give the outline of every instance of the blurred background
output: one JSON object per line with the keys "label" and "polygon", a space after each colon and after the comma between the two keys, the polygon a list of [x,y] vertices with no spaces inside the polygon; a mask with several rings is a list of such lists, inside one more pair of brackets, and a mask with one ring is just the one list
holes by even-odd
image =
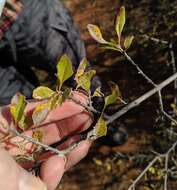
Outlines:
{"label": "blurred background", "polygon": [[[99,25],[106,40],[117,36],[116,35],[114,28],[115,19],[119,9],[123,4],[126,8],[127,16],[127,22],[124,31],[125,36],[133,34],[135,38],[133,45],[128,52],[131,57],[154,82],[159,83],[173,74],[175,66],[171,64],[171,59],[169,46],[153,39],[154,38],[167,41],[173,44],[173,49],[175,56],[177,53],[177,21],[177,1],[173,0],[93,0],[63,0],[64,4],[70,11],[72,16],[80,31],[81,37],[85,44],[87,52],[87,57],[97,72],[103,83],[109,80],[116,82],[120,87],[124,100],[128,103],[134,100],[152,88],[137,72],[135,68],[130,65],[119,53],[101,49],[97,43],[91,38],[87,30],[87,24],[91,23]],[[133,109],[119,119],[117,127],[121,127],[128,135],[128,139],[122,142],[122,145],[114,146],[109,146],[105,144],[106,139],[102,142],[95,142],[86,158],[75,167],[66,173],[58,189],[71,190],[127,190],[132,180],[136,178],[153,157],[156,151],[162,153],[169,147],[170,139],[164,132],[164,128],[171,127],[171,123],[160,114],[158,100],[158,96],[154,95],[139,106]],[[150,170],[147,173],[137,186],[137,190],[163,189],[163,168],[159,162]],[[169,113],[175,115],[174,111],[171,106],[174,101],[176,94],[173,83],[162,91],[165,110]],[[177,189],[176,175],[170,176],[169,189],[173,190]],[[173,164],[176,170],[177,165]]]}

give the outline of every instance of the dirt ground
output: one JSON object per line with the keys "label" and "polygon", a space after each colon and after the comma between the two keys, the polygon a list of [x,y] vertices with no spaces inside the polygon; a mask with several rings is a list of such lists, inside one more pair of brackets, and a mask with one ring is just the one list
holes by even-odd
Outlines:
{"label": "dirt ground", "polygon": [[[127,23],[125,29],[124,35],[131,34],[135,34],[135,41],[133,46],[128,53],[135,61],[154,82],[159,83],[165,79],[173,73],[169,51],[168,47],[160,43],[156,43],[151,40],[144,37],[143,34],[172,42],[174,46],[174,52],[177,56],[176,40],[177,42],[177,26],[176,22],[177,16],[177,1],[161,0],[142,0],[138,1],[132,0],[77,0],[64,0],[65,5],[70,10],[73,17],[80,30],[81,36],[85,43],[87,51],[87,56],[96,70],[99,77],[104,81],[112,80],[118,84],[126,102],[130,102],[152,88],[120,54],[100,49],[98,45],[90,36],[86,28],[87,24],[92,23],[100,26],[106,39],[115,38],[114,25],[115,17],[121,5],[125,5],[127,12]],[[128,132],[129,136],[128,140],[122,145],[114,147],[106,146],[102,144],[94,143],[86,158],[64,175],[58,190],[127,190],[131,183],[132,179],[135,179],[154,156],[153,151],[158,152],[164,152],[169,144],[169,138],[163,134],[164,127],[170,127],[171,123],[163,119],[159,113],[158,96],[155,95],[151,98],[119,119],[121,123],[125,126]],[[147,173],[137,186],[137,190],[159,190],[163,189],[163,175],[160,174],[163,163],[158,164],[154,166],[154,172],[148,171]],[[163,98],[166,111],[171,112],[170,104],[174,102],[175,91],[173,83],[163,90]],[[176,179],[172,176],[168,185],[169,190],[176,190],[177,186]]]}

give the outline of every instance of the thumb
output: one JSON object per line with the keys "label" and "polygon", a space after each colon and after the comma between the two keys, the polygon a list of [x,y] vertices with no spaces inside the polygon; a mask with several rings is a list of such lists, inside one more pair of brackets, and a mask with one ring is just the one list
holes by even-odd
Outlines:
{"label": "thumb", "polygon": [[1,148],[0,149],[0,169],[1,167],[0,174],[0,189],[13,190],[32,190],[30,189],[37,190],[47,190],[47,189],[44,183],[38,178],[32,175],[18,165],[15,161],[9,154],[8,152]]}

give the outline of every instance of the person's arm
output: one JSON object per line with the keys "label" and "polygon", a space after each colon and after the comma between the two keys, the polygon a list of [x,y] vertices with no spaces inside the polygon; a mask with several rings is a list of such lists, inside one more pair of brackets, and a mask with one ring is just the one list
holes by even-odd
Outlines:
{"label": "person's arm", "polygon": [[[18,141],[23,140],[18,137],[14,137],[7,143],[1,143],[0,156],[0,189],[13,190],[32,190],[43,190],[46,184],[48,190],[54,190],[60,181],[62,177],[64,172],[77,163],[87,154],[89,148],[91,143],[86,140],[81,142],[81,144],[67,155],[65,158],[57,155],[52,155],[50,154],[47,158],[45,154],[45,162],[42,163],[40,170],[39,179],[29,173],[15,162],[12,156],[21,155],[25,154],[16,146],[12,146]],[[63,105],[58,107],[50,113],[44,123],[49,123],[36,130],[41,130],[43,134],[42,143],[49,145],[59,141],[64,137],[73,134],[78,133],[89,128],[92,122],[92,118],[90,116],[83,107],[71,101],[66,101]],[[5,124],[11,121],[11,117],[9,113],[9,107],[5,107],[1,109],[0,121]],[[85,102],[86,98],[85,96],[79,93],[75,93],[75,97],[80,99],[80,101]],[[76,140],[72,138],[59,148],[64,148]],[[27,108],[27,111],[33,110],[37,103],[30,103]],[[31,129],[24,133],[27,135],[32,135],[32,131],[36,129]],[[3,128],[1,128],[1,140],[5,132]],[[26,146],[26,150],[30,150],[30,143]],[[10,168],[10,174],[8,173]],[[11,181],[11,183],[8,182]]]}
{"label": "person's arm", "polygon": [[2,14],[2,13],[6,0],[0,0],[0,18]]}

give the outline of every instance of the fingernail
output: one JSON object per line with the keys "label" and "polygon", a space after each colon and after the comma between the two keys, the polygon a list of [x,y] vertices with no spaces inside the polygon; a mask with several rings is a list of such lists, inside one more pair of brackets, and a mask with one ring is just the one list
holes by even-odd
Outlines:
{"label": "fingernail", "polygon": [[[50,158],[45,162],[42,164],[40,172],[40,176],[42,180],[46,183],[49,189],[56,189],[56,188],[62,177],[64,172],[64,166],[65,162],[63,161],[66,159],[62,159],[65,157],[57,156],[57,155]],[[52,178],[52,182],[51,180]],[[47,171],[49,172],[46,172]]]}

